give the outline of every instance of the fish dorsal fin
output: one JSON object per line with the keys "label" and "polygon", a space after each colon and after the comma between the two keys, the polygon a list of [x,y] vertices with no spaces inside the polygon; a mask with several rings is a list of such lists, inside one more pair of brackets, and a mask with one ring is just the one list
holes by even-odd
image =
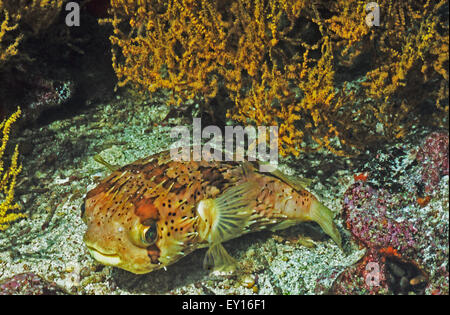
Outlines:
{"label": "fish dorsal fin", "polygon": [[114,165],[107,162],[104,159],[100,154],[96,154],[93,158],[95,161],[107,167],[109,170],[113,172],[119,169],[121,167],[118,165]]}
{"label": "fish dorsal fin", "polygon": [[205,258],[204,265],[210,267],[214,264],[214,269],[224,270],[224,266],[232,262],[231,258],[220,243],[243,234],[247,226],[255,205],[256,195],[258,190],[255,182],[245,182],[229,189],[223,194],[217,198],[213,199],[208,199],[200,201],[197,208],[201,221],[199,225],[199,233],[200,237],[208,241],[210,247]]}
{"label": "fish dorsal fin", "polygon": [[279,179],[287,184],[297,191],[301,191],[304,190],[311,185],[312,180],[310,179],[302,178],[295,176],[287,175],[280,171],[280,170],[277,169],[269,173],[271,174],[271,175]]}
{"label": "fish dorsal fin", "polygon": [[242,172],[243,176],[248,179],[253,173],[255,169],[254,165],[250,162],[249,161],[245,161],[241,164]]}

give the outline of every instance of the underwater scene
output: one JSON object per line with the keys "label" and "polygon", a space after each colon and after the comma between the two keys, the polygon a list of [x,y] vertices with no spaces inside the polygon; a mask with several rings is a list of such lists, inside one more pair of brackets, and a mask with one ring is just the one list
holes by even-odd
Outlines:
{"label": "underwater scene", "polygon": [[0,295],[246,295],[449,295],[449,0],[341,0],[0,0],[0,223]]}

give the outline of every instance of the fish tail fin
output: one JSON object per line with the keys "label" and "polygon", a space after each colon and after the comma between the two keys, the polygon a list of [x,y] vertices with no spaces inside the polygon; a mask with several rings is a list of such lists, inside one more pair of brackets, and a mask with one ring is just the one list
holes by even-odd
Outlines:
{"label": "fish tail fin", "polygon": [[340,233],[335,224],[333,220],[334,216],[333,212],[323,204],[316,200],[314,200],[311,205],[310,211],[308,216],[310,220],[314,221],[314,222],[318,223],[325,233],[331,237],[338,246],[342,249],[342,241]]}

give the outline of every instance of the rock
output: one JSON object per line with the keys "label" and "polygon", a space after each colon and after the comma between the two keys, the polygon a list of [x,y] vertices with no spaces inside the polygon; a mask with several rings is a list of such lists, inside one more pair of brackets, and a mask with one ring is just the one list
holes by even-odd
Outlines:
{"label": "rock", "polygon": [[[399,163],[385,170],[386,179],[358,181],[350,186],[344,194],[343,216],[347,227],[356,241],[369,250],[364,259],[356,267],[352,267],[340,277],[334,287],[335,293],[345,293],[344,288],[357,287],[358,294],[366,290],[370,293],[432,293],[448,294],[449,280],[449,271],[448,264],[449,248],[448,167],[448,135],[443,133],[430,133],[419,146],[414,148],[411,152],[417,152],[416,159],[419,163]],[[379,283],[385,290],[370,288],[358,278],[364,278],[363,271],[368,261],[375,261],[382,277],[388,281]],[[422,182],[426,185],[427,203],[418,202],[419,198],[423,198],[423,191],[419,188]],[[379,158],[370,162],[373,169],[379,169],[378,161],[383,159],[384,152],[378,152]],[[395,181],[399,184],[394,188],[382,183]],[[351,277],[353,272],[357,277]]]}
{"label": "rock", "polygon": [[48,281],[37,275],[33,273],[22,273],[6,279],[0,283],[0,295],[62,295],[67,294],[64,290],[60,288],[54,283]]}

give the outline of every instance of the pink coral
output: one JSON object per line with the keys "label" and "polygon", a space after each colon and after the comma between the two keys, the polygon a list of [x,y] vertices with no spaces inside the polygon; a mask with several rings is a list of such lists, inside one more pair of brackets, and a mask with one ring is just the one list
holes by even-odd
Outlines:
{"label": "pink coral", "polygon": [[391,246],[402,252],[415,245],[413,235],[418,231],[407,219],[400,222],[395,221],[402,216],[398,210],[395,217],[391,210],[400,208],[402,202],[401,198],[396,198],[384,189],[375,190],[370,185],[359,182],[350,187],[345,194],[344,199],[344,214],[347,226],[355,237],[366,246],[370,248],[383,248]]}
{"label": "pink coral", "polygon": [[362,261],[355,265],[351,266],[341,273],[334,283],[329,293],[344,295],[355,294],[385,294],[390,291],[385,277],[386,271],[386,266],[385,261],[374,249],[369,249]]}
{"label": "pink coral", "polygon": [[[434,132],[427,135],[413,150],[416,154],[416,163],[411,163],[410,155],[397,153],[397,159],[392,159],[392,146],[376,153],[377,158],[370,161],[366,167],[378,172],[371,172],[371,178],[367,181],[358,181],[351,185],[344,194],[343,207],[343,218],[354,239],[362,246],[367,248],[367,253],[362,262],[355,266],[351,266],[336,279],[333,292],[338,293],[352,292],[365,293],[376,293],[360,279],[366,278],[364,266],[370,261],[375,261],[383,271],[389,292],[406,293],[448,294],[448,276],[449,272],[448,261],[449,248],[448,207],[448,189],[439,189],[448,183],[449,166],[448,153],[449,137],[447,132]],[[404,144],[396,144],[397,152],[411,152],[411,148]],[[425,197],[421,187],[425,188]],[[396,185],[390,185],[394,181]]]}

